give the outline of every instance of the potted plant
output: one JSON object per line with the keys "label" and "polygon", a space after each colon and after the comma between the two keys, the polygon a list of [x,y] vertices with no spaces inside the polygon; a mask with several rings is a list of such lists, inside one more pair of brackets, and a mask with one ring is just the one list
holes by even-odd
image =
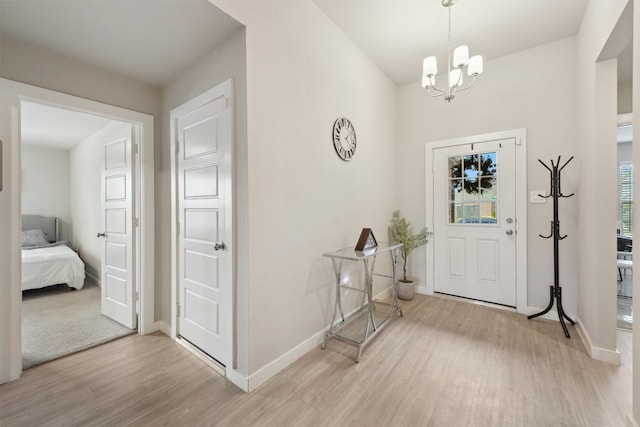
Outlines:
{"label": "potted plant", "polygon": [[427,243],[430,232],[425,227],[417,233],[414,233],[413,226],[406,218],[402,217],[399,210],[393,212],[389,228],[389,234],[391,242],[396,243],[402,243],[401,254],[403,262],[403,277],[397,281],[397,295],[400,299],[407,300],[411,300],[415,295],[415,283],[413,279],[407,277],[407,265],[408,257],[413,250]]}

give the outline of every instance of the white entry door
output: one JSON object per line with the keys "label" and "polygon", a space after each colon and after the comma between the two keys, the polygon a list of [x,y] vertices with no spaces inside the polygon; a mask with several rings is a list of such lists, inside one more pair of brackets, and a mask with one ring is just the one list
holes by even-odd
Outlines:
{"label": "white entry door", "polygon": [[135,249],[134,228],[134,202],[135,198],[133,181],[134,173],[134,131],[132,126],[123,124],[105,136],[104,153],[104,167],[102,173],[102,230],[97,237],[104,239],[104,248],[102,260],[102,313],[107,316],[132,329],[137,328],[136,291],[134,253]]}
{"label": "white entry door", "polygon": [[503,140],[475,143],[435,149],[433,158],[434,190],[434,291],[442,293],[516,307],[516,265],[515,138]]}
{"label": "white entry door", "polygon": [[177,160],[177,219],[178,223],[177,254],[178,300],[178,335],[223,365],[228,364],[231,341],[231,306],[232,300],[231,263],[230,194],[231,166],[230,161],[232,116],[229,99],[230,84],[214,89],[172,111],[172,125],[175,133]]}

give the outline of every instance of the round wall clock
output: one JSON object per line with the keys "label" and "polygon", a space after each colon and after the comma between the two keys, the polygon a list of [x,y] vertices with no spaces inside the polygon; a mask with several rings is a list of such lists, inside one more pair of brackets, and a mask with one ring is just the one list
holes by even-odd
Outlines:
{"label": "round wall clock", "polygon": [[355,130],[351,122],[346,118],[339,118],[334,122],[333,129],[333,143],[336,151],[340,158],[346,161],[350,160],[354,156],[356,148],[356,135]]}

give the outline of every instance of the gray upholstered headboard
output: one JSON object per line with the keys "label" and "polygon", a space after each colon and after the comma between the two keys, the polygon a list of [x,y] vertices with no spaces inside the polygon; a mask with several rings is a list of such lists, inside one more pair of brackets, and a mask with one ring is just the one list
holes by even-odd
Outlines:
{"label": "gray upholstered headboard", "polygon": [[51,242],[57,242],[59,239],[59,226],[57,217],[46,217],[38,215],[22,215],[22,231],[31,230],[41,230],[46,233],[47,239]]}

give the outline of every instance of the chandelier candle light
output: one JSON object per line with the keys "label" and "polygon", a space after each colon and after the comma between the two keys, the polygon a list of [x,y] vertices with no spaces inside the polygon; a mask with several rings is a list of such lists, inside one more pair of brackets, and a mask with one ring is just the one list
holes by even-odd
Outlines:
{"label": "chandelier candle light", "polygon": [[[422,87],[427,89],[428,95],[434,97],[443,96],[445,101],[450,102],[455,96],[456,92],[468,89],[475,83],[477,76],[483,72],[483,67],[482,56],[478,55],[469,58],[469,51],[468,46],[464,45],[458,47],[454,50],[452,59],[451,52],[451,6],[458,0],[442,0],[442,6],[448,8],[448,56],[447,60],[448,80],[448,86],[445,91],[436,87],[437,61],[436,56],[430,56],[424,59],[423,64],[422,83]],[[467,75],[474,78],[468,86],[462,87],[463,82],[462,71],[467,66]]]}

